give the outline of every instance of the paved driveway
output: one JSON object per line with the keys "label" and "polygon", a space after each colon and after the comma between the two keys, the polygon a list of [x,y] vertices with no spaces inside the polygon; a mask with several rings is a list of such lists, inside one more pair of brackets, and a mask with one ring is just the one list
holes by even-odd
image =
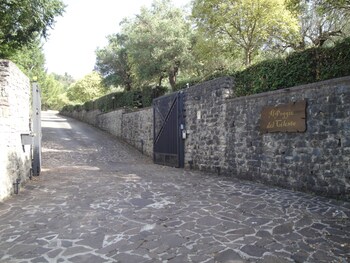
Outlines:
{"label": "paved driveway", "polygon": [[43,170],[40,176],[27,183],[24,190],[0,204],[0,262],[131,262],[328,262],[350,262],[350,204],[285,190],[203,173],[154,165],[148,158],[107,134],[92,127],[74,120],[60,117],[51,112],[44,112],[43,117]]}

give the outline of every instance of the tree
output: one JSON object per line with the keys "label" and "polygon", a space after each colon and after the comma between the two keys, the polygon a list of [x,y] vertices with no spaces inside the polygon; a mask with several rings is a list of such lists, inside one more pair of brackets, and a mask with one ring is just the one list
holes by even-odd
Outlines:
{"label": "tree", "polygon": [[59,0],[0,0],[0,58],[6,58],[15,51],[31,43],[41,36],[46,37],[48,33],[48,28],[53,26],[55,17],[62,14],[64,10],[64,4]]}
{"label": "tree", "polygon": [[14,62],[23,72],[25,74],[32,80],[35,76],[39,82],[44,80],[46,74],[45,71],[45,57],[42,49],[42,45],[40,39],[38,38],[30,43],[22,47],[15,52],[8,56],[7,58]]}
{"label": "tree", "polygon": [[54,73],[51,74],[58,82],[62,84],[64,90],[67,91],[71,84],[72,84],[76,81],[75,80],[71,75],[66,72],[64,75],[62,75]]}
{"label": "tree", "polygon": [[128,52],[128,59],[136,79],[142,83],[158,80],[158,85],[162,85],[162,80],[167,77],[172,88],[174,89],[177,77],[180,71],[186,64],[190,57],[190,50],[191,44],[189,23],[187,23],[181,10],[172,6],[169,0],[164,0],[160,1],[154,1],[150,9],[142,8],[141,13],[133,19],[125,20],[122,24],[122,30],[123,34],[129,36],[126,47]]}
{"label": "tree", "polygon": [[126,47],[125,47],[127,36],[119,34],[108,36],[108,45],[105,47],[96,51],[96,61],[95,70],[99,72],[102,75],[105,86],[120,86],[124,88],[128,91],[132,89],[132,75],[131,68],[130,64],[128,60],[128,52]]}
{"label": "tree", "polygon": [[222,72],[231,68],[240,69],[239,62],[238,62],[240,54],[230,49],[226,49],[227,46],[225,42],[221,39],[209,37],[205,32],[201,30],[197,30],[195,36],[194,40],[193,49],[194,62],[192,66],[192,71],[195,70],[195,76],[204,76],[211,75],[217,72]]}
{"label": "tree", "polygon": [[349,35],[350,11],[350,0],[287,0],[287,6],[295,15],[299,19],[300,27],[300,42],[291,47],[301,50],[311,46],[322,46],[330,41],[339,39],[339,37],[344,37]]}
{"label": "tree", "polygon": [[298,22],[285,7],[284,0],[195,0],[192,13],[199,30],[206,31],[214,38],[221,39],[221,43],[225,44],[222,49],[233,50],[241,49],[244,55],[244,64],[247,66],[251,64],[253,59],[262,48],[266,45],[286,42],[297,37],[298,27]]}
{"label": "tree", "polygon": [[16,64],[28,78],[32,81],[36,79],[41,89],[42,97],[42,105],[44,109],[58,109],[62,107],[68,103],[63,87],[59,82],[55,80],[54,75],[48,75],[45,71],[45,57],[42,48],[41,41],[37,39],[31,43],[30,43],[18,50],[7,58],[16,63]]}
{"label": "tree", "polygon": [[52,74],[48,75],[46,75],[39,85],[41,89],[41,93],[42,107],[45,109],[56,109],[56,110],[60,109],[65,105],[69,103],[68,99],[65,94],[63,85],[54,78],[56,77]]}
{"label": "tree", "polygon": [[100,75],[96,72],[92,72],[80,80],[79,80],[71,85],[68,90],[67,95],[70,100],[76,102],[83,103],[90,100],[95,99],[105,94],[106,91],[104,86],[102,84],[102,79]]}
{"label": "tree", "polygon": [[328,11],[331,9],[337,9],[350,10],[350,0],[310,0],[306,1],[298,0],[286,0],[287,4],[288,7],[295,10],[298,9],[302,8],[302,6],[303,4],[308,2],[309,3],[316,2],[319,8],[324,11]]}

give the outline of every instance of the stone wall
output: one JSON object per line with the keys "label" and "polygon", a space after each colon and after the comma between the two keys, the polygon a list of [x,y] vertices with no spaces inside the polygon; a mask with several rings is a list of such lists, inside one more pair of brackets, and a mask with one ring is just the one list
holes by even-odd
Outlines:
{"label": "stone wall", "polygon": [[[234,177],[297,190],[311,192],[336,198],[350,200],[350,77],[337,79],[271,92],[245,97],[228,99],[230,90],[234,90],[234,81],[229,78],[223,78],[207,82],[186,90],[186,126],[189,132],[185,146],[186,166],[202,170],[226,174]],[[261,134],[260,129],[261,110],[265,106],[274,106],[302,100],[307,100],[307,129],[305,133],[288,133],[284,132]]]}
{"label": "stone wall", "polygon": [[108,113],[104,113],[98,110],[91,111],[69,112],[61,112],[62,114],[90,124],[102,129],[124,141],[136,148],[144,154],[148,156],[153,156],[153,108],[146,108],[141,110],[132,111],[124,109],[117,109]]}
{"label": "stone wall", "polygon": [[103,130],[104,130],[116,136],[121,138],[122,136],[122,125],[123,115],[125,111],[124,109],[119,109],[114,111],[103,114],[98,114],[97,117],[96,122],[97,120],[97,126]]}
{"label": "stone wall", "polygon": [[70,113],[68,113],[66,114],[74,118],[90,124],[92,125],[96,125],[97,121],[97,116],[101,114],[102,113],[98,110],[95,110],[91,111],[77,111]]}
{"label": "stone wall", "polygon": [[29,133],[30,113],[30,85],[29,80],[12,62],[5,60],[0,60],[0,146],[0,200],[4,199],[14,192],[14,184],[18,178],[23,185],[29,175],[30,168],[31,164],[30,159],[30,146],[22,147],[21,138],[21,133]]}
{"label": "stone wall", "polygon": [[[226,127],[228,144],[226,153],[228,173],[240,178],[262,182],[268,184],[340,198],[350,199],[350,78],[341,78],[297,87],[243,98],[238,98],[227,101]],[[307,129],[305,133],[288,133],[284,132],[261,134],[259,130],[260,114],[263,106],[273,106],[301,100],[307,100],[306,118]]]}
{"label": "stone wall", "polygon": [[145,154],[149,156],[153,156],[153,108],[148,108],[137,111],[123,114],[122,131],[122,138],[127,142]]}
{"label": "stone wall", "polygon": [[[234,98],[234,79],[225,77],[199,84],[184,90],[185,126],[187,133],[187,138],[185,142],[185,167],[229,175],[234,177],[292,189],[310,192],[332,197],[350,200],[350,77],[341,78],[297,87],[240,98]],[[153,156],[153,114],[152,109],[145,109],[134,112],[125,112],[121,110],[105,114],[98,115],[96,125],[112,133],[141,150],[141,141],[144,142],[143,150],[148,156]],[[288,133],[284,132],[264,134],[260,132],[261,111],[264,106],[274,106],[306,99],[307,130],[303,133]]]}
{"label": "stone wall", "polygon": [[232,89],[233,79],[229,77],[225,77],[209,81],[189,88],[184,91],[185,95],[184,101],[186,129],[188,136],[185,142],[185,166],[189,167],[193,166],[195,169],[211,171],[217,171],[227,166],[226,160],[227,136],[227,132],[225,128],[226,109],[227,105],[224,100],[229,97]]}

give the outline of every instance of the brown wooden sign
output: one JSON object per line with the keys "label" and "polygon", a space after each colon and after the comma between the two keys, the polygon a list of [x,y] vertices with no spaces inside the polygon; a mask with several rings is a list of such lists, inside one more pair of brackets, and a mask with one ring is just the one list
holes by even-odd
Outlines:
{"label": "brown wooden sign", "polygon": [[274,107],[270,106],[263,107],[261,115],[260,129],[262,133],[283,132],[306,132],[306,100],[296,102],[287,104],[282,104]]}

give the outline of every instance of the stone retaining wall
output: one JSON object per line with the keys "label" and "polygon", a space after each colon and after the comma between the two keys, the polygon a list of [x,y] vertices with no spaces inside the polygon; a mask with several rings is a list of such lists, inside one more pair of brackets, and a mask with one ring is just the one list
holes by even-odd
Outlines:
{"label": "stone retaining wall", "polygon": [[[229,98],[234,96],[234,81],[229,78],[222,78],[204,83],[191,88],[185,91],[186,124],[189,134],[185,146],[186,166],[201,170],[209,171],[224,174],[243,179],[250,180],[297,190],[311,192],[336,198],[350,200],[350,77],[346,77],[297,87],[240,98]],[[261,111],[264,106],[275,106],[302,100],[307,100],[306,121],[307,129],[305,133],[291,133],[283,132],[262,134],[260,130]]]}
{"label": "stone retaining wall", "polygon": [[[350,200],[350,77],[346,77],[327,81],[240,98],[234,98],[234,79],[225,77],[203,83],[184,90],[185,126],[188,134],[185,144],[185,167],[224,174],[243,179],[250,180],[297,190],[306,191],[341,199]],[[140,149],[140,141],[144,140],[144,151],[152,157],[153,119],[153,113],[151,109],[145,109],[136,112],[128,113],[115,111],[111,113],[99,115],[98,119],[105,119],[108,124],[99,125],[110,132],[115,134]],[[291,133],[283,132],[263,134],[260,130],[261,111],[264,106],[274,106],[306,99],[307,104],[306,113],[306,119],[307,130],[303,133]],[[114,120],[120,117],[121,121]]]}
{"label": "stone retaining wall", "polygon": [[124,109],[117,109],[108,113],[104,113],[98,110],[91,111],[69,112],[61,112],[62,114],[79,120],[88,123],[108,132],[108,133],[112,134],[136,148],[144,154],[150,157],[153,156],[153,108],[146,108],[141,110],[132,111]]}
{"label": "stone retaining wall", "polygon": [[126,111],[123,109],[119,109],[114,111],[103,114],[100,113],[96,116],[97,126],[103,130],[104,130],[118,137],[122,137],[122,125],[123,115]]}
{"label": "stone retaining wall", "polygon": [[225,128],[225,121],[227,104],[225,100],[229,97],[232,90],[233,79],[229,77],[223,77],[200,84],[189,88],[184,91],[185,95],[184,101],[186,130],[188,135],[185,144],[185,167],[193,166],[195,169],[211,171],[217,171],[217,169],[227,167],[226,161],[227,143],[227,132]]}
{"label": "stone retaining wall", "polygon": [[18,69],[16,65],[9,61],[5,60],[0,60],[0,150],[0,200],[2,200],[14,192],[14,184],[18,178],[21,184],[25,182],[29,175],[31,165],[30,156],[30,146],[22,147],[21,138],[21,133],[29,133],[30,113],[30,86],[29,79]]}
{"label": "stone retaining wall", "polygon": [[149,156],[153,156],[153,108],[148,108],[134,112],[125,113],[123,116],[122,129],[122,138],[127,142],[145,154]]}
{"label": "stone retaining wall", "polygon": [[[321,82],[273,92],[242,98],[238,98],[227,101],[226,126],[228,144],[226,152],[228,172],[236,177],[299,190],[340,198],[350,199],[350,78],[343,78],[334,80]],[[303,100],[307,100],[306,117],[307,130],[303,133],[288,133],[284,132],[263,134],[259,132],[260,113],[263,106],[271,106],[289,103]]]}

